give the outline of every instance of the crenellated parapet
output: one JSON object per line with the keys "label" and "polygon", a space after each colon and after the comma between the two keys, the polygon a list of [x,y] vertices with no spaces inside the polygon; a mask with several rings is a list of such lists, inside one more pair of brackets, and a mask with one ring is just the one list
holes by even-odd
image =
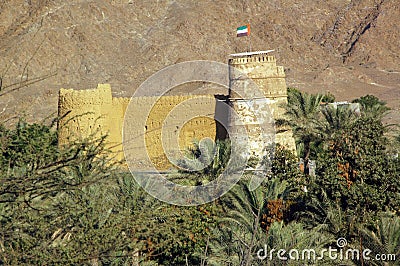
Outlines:
{"label": "crenellated parapet", "polygon": [[273,56],[272,56],[265,54],[260,54],[256,55],[247,55],[245,56],[232,58],[230,61],[231,64],[235,64],[239,65],[240,64],[244,64],[246,65],[250,63],[255,63],[266,62],[275,63],[276,65],[276,58]]}

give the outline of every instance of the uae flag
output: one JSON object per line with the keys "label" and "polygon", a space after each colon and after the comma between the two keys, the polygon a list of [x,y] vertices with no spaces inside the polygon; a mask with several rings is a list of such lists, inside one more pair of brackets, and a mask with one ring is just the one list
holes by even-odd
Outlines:
{"label": "uae flag", "polygon": [[250,35],[250,24],[243,26],[237,28],[237,37],[248,36]]}

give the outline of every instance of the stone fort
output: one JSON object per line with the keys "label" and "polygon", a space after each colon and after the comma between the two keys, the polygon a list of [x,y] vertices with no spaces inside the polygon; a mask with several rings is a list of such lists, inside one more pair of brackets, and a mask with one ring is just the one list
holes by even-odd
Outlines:
{"label": "stone fort", "polygon": [[[107,134],[107,145],[111,149],[116,160],[124,160],[124,153],[122,148],[124,119],[128,105],[133,104],[139,109],[146,108],[151,105],[151,111],[144,124],[137,123],[138,133],[144,135],[147,154],[140,152],[134,153],[139,162],[142,157],[148,156],[157,169],[163,170],[168,169],[172,166],[165,153],[162,141],[162,136],[177,135],[179,148],[181,152],[191,146],[194,140],[209,138],[215,140],[229,137],[225,128],[211,116],[195,116],[182,124],[168,126],[164,122],[170,112],[183,103],[184,108],[204,113],[215,114],[221,102],[227,102],[243,119],[245,128],[248,132],[249,141],[254,156],[263,154],[259,150],[260,132],[256,129],[252,115],[247,109],[247,104],[258,104],[257,112],[264,116],[267,114],[275,119],[284,117],[284,106],[287,102],[287,90],[283,66],[277,66],[275,57],[271,55],[269,50],[260,52],[233,54],[228,60],[229,71],[234,68],[245,74],[245,78],[229,74],[229,90],[225,95],[203,94],[172,95],[157,97],[113,97],[110,84],[99,84],[96,89],[81,90],[67,89],[60,89],[58,111],[60,119],[58,127],[59,131],[59,144],[63,145],[74,139]],[[251,79],[258,87],[263,95],[262,99],[244,98],[234,94],[232,88],[247,87],[247,79]],[[291,130],[278,130],[274,137],[275,142],[285,146],[289,149],[295,150],[295,144]],[[130,115],[130,121],[143,121],[143,112],[138,112]],[[223,111],[222,116],[229,120],[229,112]],[[268,108],[270,112],[264,112],[263,106]],[[182,119],[187,116],[181,111]],[[176,117],[179,121],[179,112]]]}

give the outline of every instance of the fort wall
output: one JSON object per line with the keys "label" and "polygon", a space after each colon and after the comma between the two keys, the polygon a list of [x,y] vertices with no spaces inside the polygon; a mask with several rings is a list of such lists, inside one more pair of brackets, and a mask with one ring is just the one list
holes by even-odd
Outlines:
{"label": "fort wall", "polygon": [[[142,97],[124,98],[112,97],[111,86],[107,84],[99,84],[96,89],[82,90],[60,89],[59,94],[59,126],[59,144],[63,145],[74,139],[80,139],[92,136],[97,137],[108,134],[107,143],[116,159],[123,160],[125,156],[123,150],[123,133],[129,133],[130,140],[129,147],[133,147],[131,152],[138,167],[143,159],[150,158],[151,162],[161,171],[171,167],[170,159],[190,147],[195,139],[200,140],[207,137],[214,140],[225,136],[224,130],[215,119],[228,119],[228,113],[217,111],[224,109],[217,98],[228,99],[230,104],[242,118],[246,127],[252,148],[253,155],[259,156],[263,153],[258,150],[262,143],[272,136],[260,134],[260,128],[256,123],[273,124],[273,121],[284,116],[284,110],[283,105],[287,103],[287,90],[284,70],[282,66],[277,66],[275,57],[265,54],[229,58],[230,80],[230,96],[200,95],[190,95],[151,97]],[[295,151],[295,143],[291,131],[275,129],[280,132],[275,135],[273,140]],[[247,106],[253,106],[260,121],[256,121]],[[252,82],[258,86],[257,90],[250,86]],[[130,105],[135,106],[134,111],[130,112]],[[242,90],[247,99],[239,95]],[[149,110],[147,117],[142,110]],[[145,143],[145,149],[143,149],[143,138]],[[239,72],[230,71],[236,68]],[[240,92],[236,94],[231,91]]]}
{"label": "fort wall", "polygon": [[[125,118],[129,120],[129,128],[133,141],[142,141],[144,135],[147,152],[134,152],[138,163],[148,156],[156,167],[163,170],[172,167],[166,155],[170,151],[178,151],[183,152],[192,145],[194,140],[200,140],[207,137],[215,140],[217,136],[217,122],[213,119],[216,108],[217,101],[213,95],[190,95],[178,96],[144,97],[124,98],[112,97],[111,88],[109,84],[99,84],[97,89],[81,90],[61,89],[59,93],[59,116],[63,117],[59,124],[59,144],[63,145],[74,139],[83,139],[91,136],[98,137],[102,135],[107,135],[108,146],[113,152],[113,156],[119,160],[124,159],[122,143],[122,132]],[[125,114],[129,103],[135,105],[135,109],[142,110],[151,109],[148,117],[144,118],[142,112]],[[196,117],[200,113],[205,115]],[[130,147],[135,144],[130,143]]]}

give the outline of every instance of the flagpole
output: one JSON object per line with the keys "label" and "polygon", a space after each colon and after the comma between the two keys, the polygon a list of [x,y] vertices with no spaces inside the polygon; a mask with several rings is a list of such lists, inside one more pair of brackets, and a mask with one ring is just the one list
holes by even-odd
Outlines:
{"label": "flagpole", "polygon": [[247,9],[246,12],[248,15],[248,30],[249,46],[249,52],[251,52],[251,20],[250,22],[251,18],[251,10],[249,2],[249,0],[247,0],[246,3],[247,7],[245,8]]}
{"label": "flagpole", "polygon": [[251,33],[250,22],[250,18],[248,21],[248,32],[249,46],[249,52],[251,52]]}

